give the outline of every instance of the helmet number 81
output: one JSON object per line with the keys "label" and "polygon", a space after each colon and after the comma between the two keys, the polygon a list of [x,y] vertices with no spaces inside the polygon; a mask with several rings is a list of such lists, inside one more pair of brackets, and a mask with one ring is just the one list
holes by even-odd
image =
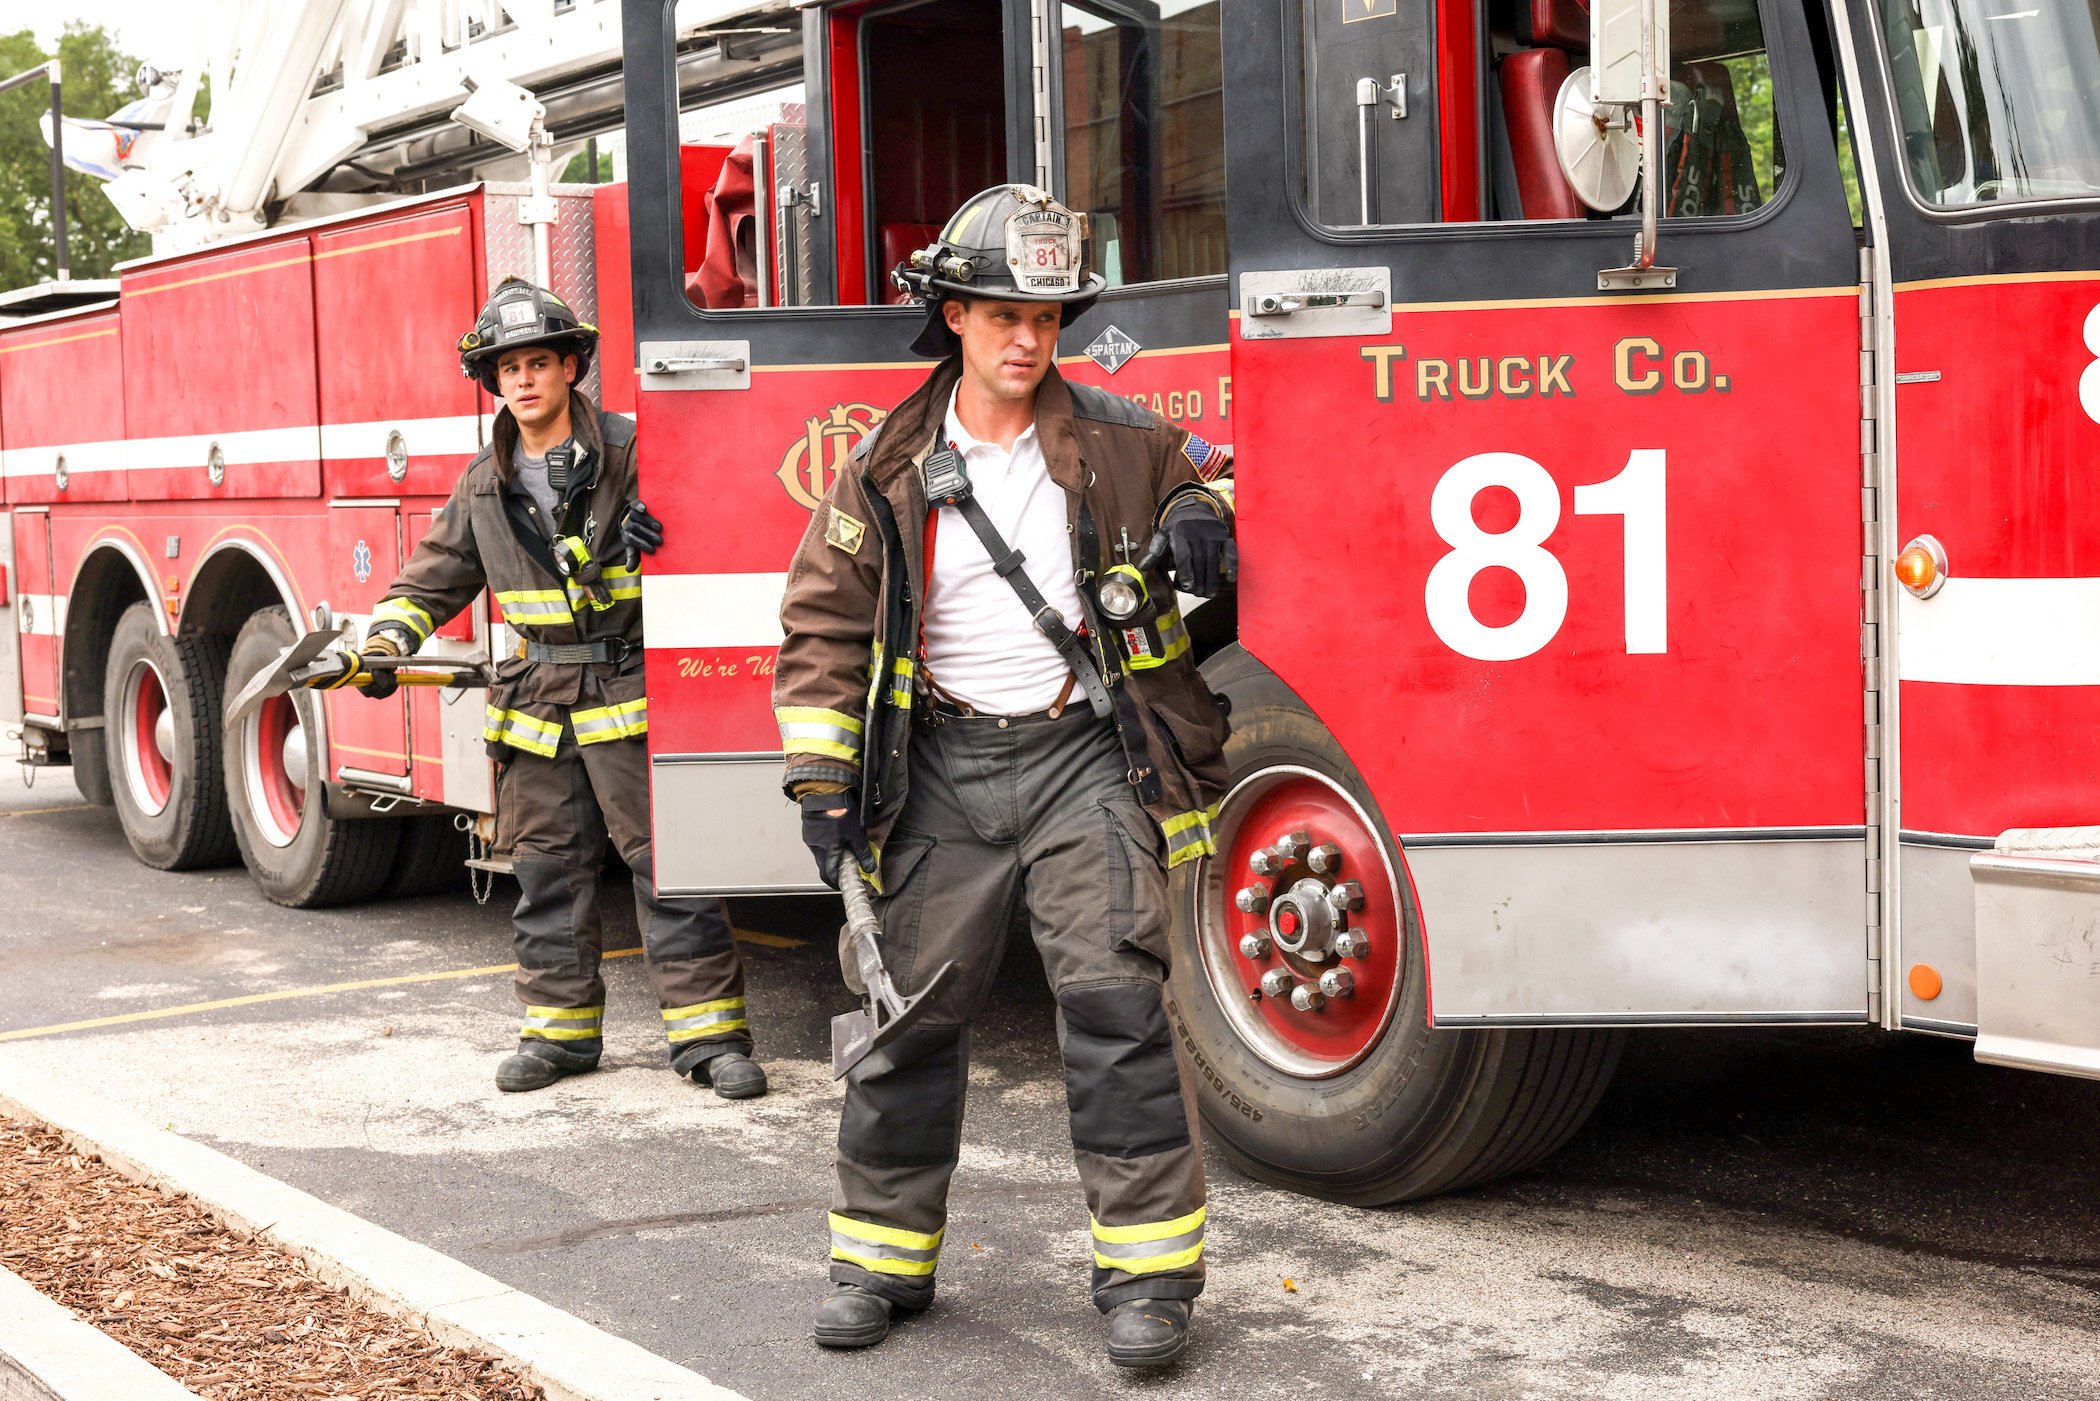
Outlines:
{"label": "helmet number 81", "polygon": [[[1424,596],[1429,623],[1439,638],[1459,654],[1485,661],[1515,660],[1535,654],[1556,636],[1567,613],[1569,583],[1561,562],[1544,545],[1560,522],[1560,490],[1542,465],[1518,453],[1489,452],[1465,458],[1446,472],[1431,495],[1431,521],[1439,536],[1453,548],[1430,571]],[[1629,655],[1667,651],[1667,588],[1665,454],[1663,449],[1636,449],[1618,476],[1574,489],[1574,513],[1580,515],[1619,515],[1623,518],[1625,650]],[[1520,616],[1504,625],[1483,624],[1473,613],[1469,594],[1473,578],[1491,566],[1512,570],[1524,586],[1525,602]],[[1518,519],[1506,532],[1486,533],[1473,520],[1473,502],[1480,492],[1495,486],[1511,491],[1519,503]]]}

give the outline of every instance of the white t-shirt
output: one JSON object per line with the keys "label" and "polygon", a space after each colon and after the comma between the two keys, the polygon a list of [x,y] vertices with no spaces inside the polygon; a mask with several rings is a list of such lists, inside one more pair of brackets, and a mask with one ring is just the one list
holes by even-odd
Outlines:
{"label": "white t-shirt", "polygon": [[[927,669],[942,691],[975,709],[992,714],[1022,714],[1045,709],[1056,702],[1071,668],[1036,627],[1009,582],[995,572],[989,555],[959,511],[943,507],[938,513],[931,581],[923,612],[923,641]],[[1066,492],[1051,479],[1033,423],[1015,441],[1012,452],[970,436],[958,421],[952,392],[943,429],[946,440],[963,455],[976,498],[1009,547],[1022,552],[1024,573],[1071,627],[1084,618],[1073,572]]]}

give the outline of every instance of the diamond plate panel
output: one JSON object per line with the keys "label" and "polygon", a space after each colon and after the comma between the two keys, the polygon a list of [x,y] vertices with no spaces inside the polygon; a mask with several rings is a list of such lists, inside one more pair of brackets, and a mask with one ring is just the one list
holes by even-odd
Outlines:
{"label": "diamond plate panel", "polygon": [[[555,290],[586,323],[600,324],[592,210],[592,185],[554,184],[551,190],[561,214],[550,235],[550,270]],[[535,268],[532,228],[517,221],[519,203],[530,191],[526,184],[492,182],[485,185],[485,268],[489,288],[511,274],[531,279]],[[595,362],[580,386],[594,401],[601,397],[599,369]]]}

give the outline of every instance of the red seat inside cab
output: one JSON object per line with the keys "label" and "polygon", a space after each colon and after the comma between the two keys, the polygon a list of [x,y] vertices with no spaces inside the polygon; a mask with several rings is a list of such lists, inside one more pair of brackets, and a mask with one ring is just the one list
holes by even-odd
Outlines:
{"label": "red seat inside cab", "polygon": [[941,226],[936,224],[910,223],[883,223],[878,229],[877,276],[881,279],[882,301],[886,304],[901,304],[910,301],[910,295],[891,280],[889,274],[913,252],[937,240]]}
{"label": "red seat inside cab", "polygon": [[1586,217],[1587,211],[1561,170],[1553,141],[1553,101],[1572,70],[1588,61],[1589,17],[1586,0],[1518,0],[1515,31],[1524,48],[1503,57],[1497,70],[1504,121],[1522,210],[1512,212],[1525,219],[1569,219]]}

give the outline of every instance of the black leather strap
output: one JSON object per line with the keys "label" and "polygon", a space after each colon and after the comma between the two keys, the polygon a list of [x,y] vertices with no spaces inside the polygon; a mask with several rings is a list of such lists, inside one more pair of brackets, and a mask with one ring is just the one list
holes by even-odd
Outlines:
{"label": "black leather strap", "polygon": [[626,660],[636,650],[622,638],[606,638],[586,643],[548,644],[526,639],[520,639],[518,655],[527,661],[572,664],[618,663]]}
{"label": "black leather strap", "polygon": [[995,570],[1005,579],[1027,609],[1037,630],[1053,645],[1073,669],[1096,717],[1106,719],[1112,714],[1112,702],[1087,646],[1044,598],[1023,569],[1024,555],[1007,544],[973,495],[965,495],[955,505],[991,557]]}

